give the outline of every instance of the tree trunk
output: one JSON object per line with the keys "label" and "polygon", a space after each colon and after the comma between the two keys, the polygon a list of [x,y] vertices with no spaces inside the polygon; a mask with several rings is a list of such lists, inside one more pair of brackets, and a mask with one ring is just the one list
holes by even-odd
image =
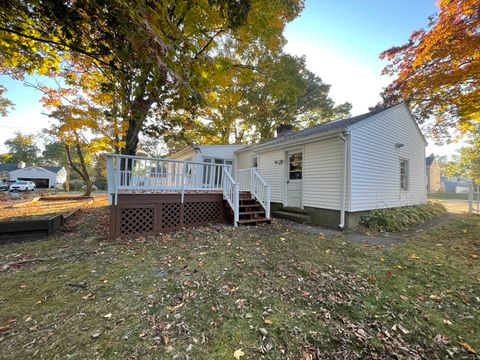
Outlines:
{"label": "tree trunk", "polygon": [[70,190],[70,177],[71,171],[70,166],[68,163],[66,166],[66,177],[65,188],[66,192],[69,192]]}
{"label": "tree trunk", "polygon": [[72,169],[77,172],[84,182],[86,187],[85,191],[83,196],[91,196],[91,193],[93,185],[87,170],[84,157],[79,144],[77,143],[75,147],[76,152],[79,158],[80,166],[82,168],[78,168],[74,163],[71,154],[70,150],[70,146],[66,144],[65,146],[66,150],[67,158]]}
{"label": "tree trunk", "polygon": [[135,119],[130,119],[128,123],[128,129],[125,135],[125,146],[122,152],[126,155],[136,155],[136,152],[139,141],[139,135],[141,128],[143,124],[143,120],[139,121]]}

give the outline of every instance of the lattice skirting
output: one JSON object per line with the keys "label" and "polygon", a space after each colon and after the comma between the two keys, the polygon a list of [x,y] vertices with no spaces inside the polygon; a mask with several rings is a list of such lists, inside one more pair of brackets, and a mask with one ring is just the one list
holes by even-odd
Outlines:
{"label": "lattice skirting", "polygon": [[223,198],[221,194],[205,194],[186,194],[182,205],[179,194],[119,194],[118,205],[111,205],[110,212],[110,238],[136,236],[171,231],[186,227],[196,226],[214,223],[220,223],[224,221],[224,217]]}

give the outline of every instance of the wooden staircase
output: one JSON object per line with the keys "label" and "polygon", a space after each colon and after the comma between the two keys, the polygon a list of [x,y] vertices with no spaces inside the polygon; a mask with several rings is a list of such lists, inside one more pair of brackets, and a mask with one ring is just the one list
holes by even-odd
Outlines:
{"label": "wooden staircase", "polygon": [[[251,193],[247,191],[241,191],[239,194],[239,218],[238,225],[257,225],[260,223],[270,223],[271,219],[266,219],[266,211],[262,206],[256,199],[252,199]],[[227,220],[232,224],[234,220],[234,214],[231,208],[228,203],[226,203],[227,213]]]}

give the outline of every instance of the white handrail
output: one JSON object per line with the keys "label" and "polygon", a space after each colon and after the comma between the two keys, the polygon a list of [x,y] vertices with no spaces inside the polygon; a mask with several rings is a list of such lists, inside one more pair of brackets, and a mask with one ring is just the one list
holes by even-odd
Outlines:
{"label": "white handrail", "polygon": [[259,174],[256,168],[249,168],[247,169],[243,169],[237,170],[237,181],[240,187],[240,191],[249,191],[257,200],[262,206],[265,210],[267,220],[270,219],[270,194],[271,190],[270,187]]}
{"label": "white handrail", "polygon": [[239,195],[240,191],[239,189],[239,185],[233,178],[227,168],[223,168],[223,194],[225,199],[233,210],[234,214],[234,227],[238,226],[239,216]]}

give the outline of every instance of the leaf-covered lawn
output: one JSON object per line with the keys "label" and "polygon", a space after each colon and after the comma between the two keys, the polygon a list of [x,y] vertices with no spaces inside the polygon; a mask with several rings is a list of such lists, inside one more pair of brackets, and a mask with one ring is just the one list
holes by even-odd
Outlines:
{"label": "leaf-covered lawn", "polygon": [[278,223],[259,227],[211,227],[127,242],[108,242],[100,235],[106,223],[105,213],[95,209],[87,212],[62,235],[47,240],[1,246],[0,262],[0,359],[34,358],[39,359],[70,358],[159,359],[238,359],[395,358],[475,358],[474,351],[480,351],[480,218],[462,216],[430,230],[403,244],[386,249],[347,242],[342,239],[306,234],[291,230]]}
{"label": "leaf-covered lawn", "polygon": [[41,200],[33,202],[19,203],[14,201],[10,201],[0,204],[0,222],[13,221],[40,220],[47,219],[60,214],[66,215],[78,208],[86,205],[89,201],[81,200],[68,200],[46,201]]}

